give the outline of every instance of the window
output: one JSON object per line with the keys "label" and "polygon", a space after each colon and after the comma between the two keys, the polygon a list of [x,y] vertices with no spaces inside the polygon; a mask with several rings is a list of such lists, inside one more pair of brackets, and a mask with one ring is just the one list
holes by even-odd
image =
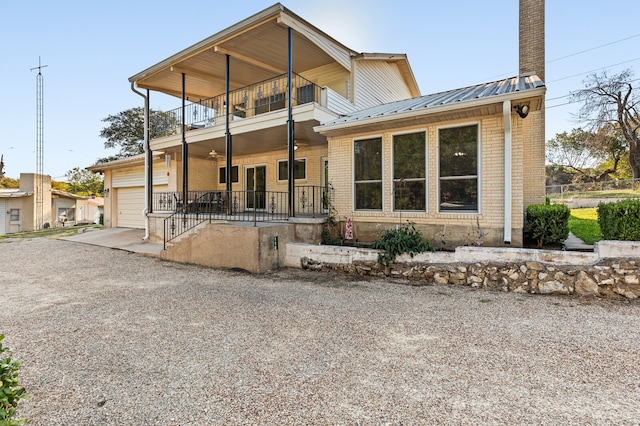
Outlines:
{"label": "window", "polygon": [[11,222],[15,222],[20,221],[20,209],[10,209],[9,212],[10,216],[10,220]]}
{"label": "window", "polygon": [[396,135],[393,138],[393,183],[394,185],[393,194],[394,211],[399,211],[403,210],[410,211],[426,211],[426,134],[423,132],[410,134]]}
{"label": "window", "polygon": [[[219,183],[222,184],[226,184],[226,167],[220,167],[219,170]],[[238,166],[232,166],[232,183],[237,183],[238,181]]]}
{"label": "window", "polygon": [[479,143],[478,138],[479,134],[478,125],[471,125],[467,126],[439,129],[439,203],[440,211],[463,211],[478,212],[478,151]]}
{"label": "window", "polygon": [[[295,159],[294,162],[294,176],[295,180],[302,180],[306,179],[306,159]],[[288,180],[288,160],[278,160],[278,181],[284,181]]]}
{"label": "window", "polygon": [[66,208],[62,207],[58,209],[58,221],[61,222],[71,221],[75,221],[75,207]]}
{"label": "window", "polygon": [[364,140],[354,141],[354,183],[355,205],[355,210],[382,210],[382,138],[373,138]]}
{"label": "window", "polygon": [[285,93],[277,93],[270,96],[263,97],[256,100],[254,102],[255,113],[256,115],[272,111],[283,109],[286,107]]}

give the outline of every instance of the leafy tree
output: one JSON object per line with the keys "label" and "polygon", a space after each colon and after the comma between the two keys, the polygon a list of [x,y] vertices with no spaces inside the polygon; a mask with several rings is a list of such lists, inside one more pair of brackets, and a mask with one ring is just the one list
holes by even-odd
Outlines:
{"label": "leafy tree", "polygon": [[51,183],[52,187],[53,190],[57,190],[62,191],[69,192],[70,188],[69,189],[69,184],[65,182],[56,181],[52,181]]}
{"label": "leafy tree", "polygon": [[[575,174],[574,181],[597,182],[608,179],[610,175],[617,171],[620,161],[626,154],[626,143],[616,128],[610,125],[606,125],[595,133],[584,130],[580,128],[574,129],[569,133],[565,132],[558,134],[546,143],[547,161],[552,165]],[[609,167],[602,167],[605,163]]]}
{"label": "leafy tree", "polygon": [[629,154],[628,160],[634,180],[640,178],[640,117],[638,108],[640,107],[640,93],[633,90],[632,79],[633,74],[631,70],[625,70],[619,74],[609,76],[606,72],[590,75],[585,81],[585,88],[572,93],[572,99],[582,101],[583,105],[577,117],[587,123],[592,131],[609,127],[615,128],[620,132]]}
{"label": "leafy tree", "polygon": [[[105,122],[110,124],[101,130],[100,137],[105,138],[106,142],[104,144],[105,148],[120,148],[120,152],[114,156],[104,157],[97,160],[97,163],[104,163],[144,153],[144,109],[141,107],[136,107],[121,112],[115,115],[110,115],[101,121]],[[156,111],[150,110],[150,138],[154,138],[162,136],[167,136],[176,133],[179,122],[173,114],[160,111]]]}
{"label": "leafy tree", "polygon": [[10,178],[6,177],[2,177],[0,180],[0,188],[9,188],[18,189],[20,186],[19,180],[17,179]]}
{"label": "leafy tree", "polygon": [[101,195],[103,192],[103,181],[102,176],[98,174],[85,169],[81,169],[77,167],[68,171],[65,175],[68,181],[69,188],[69,192],[80,195],[83,195],[87,196],[92,194]]}

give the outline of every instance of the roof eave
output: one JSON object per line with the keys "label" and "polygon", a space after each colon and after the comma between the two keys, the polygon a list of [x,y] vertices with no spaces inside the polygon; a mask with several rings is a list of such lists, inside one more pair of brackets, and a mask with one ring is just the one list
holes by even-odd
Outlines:
{"label": "roof eave", "polygon": [[338,123],[331,125],[321,125],[313,127],[315,131],[323,135],[328,135],[333,132],[350,128],[371,125],[378,123],[438,114],[457,110],[483,106],[506,101],[540,96],[544,96],[546,90],[546,86],[542,86],[537,88],[524,91],[521,91],[484,98],[447,104],[435,107],[431,107],[425,108],[382,116],[377,116],[349,122]]}

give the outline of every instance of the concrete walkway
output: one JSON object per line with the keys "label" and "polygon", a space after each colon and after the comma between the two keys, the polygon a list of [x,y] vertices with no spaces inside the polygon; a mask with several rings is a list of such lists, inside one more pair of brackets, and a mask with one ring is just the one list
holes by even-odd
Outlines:
{"label": "concrete walkway", "polygon": [[595,246],[587,244],[582,240],[573,234],[574,233],[569,232],[569,235],[563,244],[565,250],[570,251],[593,251]]}
{"label": "concrete walkway", "polygon": [[147,255],[159,257],[164,246],[159,243],[152,243],[143,239],[145,231],[141,229],[121,228],[111,228],[97,229],[87,228],[85,232],[74,235],[75,236],[60,238],[63,240],[118,249]]}

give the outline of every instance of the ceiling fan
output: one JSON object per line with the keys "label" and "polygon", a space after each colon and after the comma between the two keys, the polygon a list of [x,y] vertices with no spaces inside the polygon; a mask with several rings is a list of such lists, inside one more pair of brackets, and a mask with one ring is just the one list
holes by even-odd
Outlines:
{"label": "ceiling fan", "polygon": [[[301,147],[305,147],[309,144],[305,142],[301,142],[296,140],[294,143],[294,150],[296,150]],[[285,149],[288,147],[288,143],[284,143],[283,145]]]}
{"label": "ceiling fan", "polygon": [[209,153],[208,157],[205,159],[216,159],[220,154],[214,149],[212,149]]}

